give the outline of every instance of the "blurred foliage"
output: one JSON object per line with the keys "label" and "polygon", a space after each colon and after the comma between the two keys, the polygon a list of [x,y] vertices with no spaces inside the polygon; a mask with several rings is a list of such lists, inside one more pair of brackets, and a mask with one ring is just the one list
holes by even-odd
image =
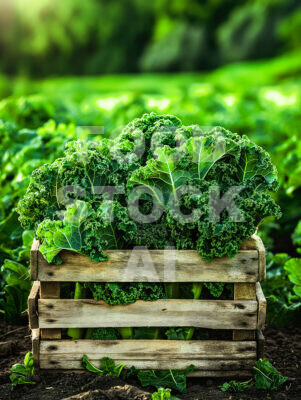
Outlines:
{"label": "blurred foliage", "polygon": [[296,0],[194,0],[187,2],[180,0],[156,0],[152,2],[141,0],[63,0],[0,0],[0,71],[11,74],[28,74],[34,77],[52,74],[90,74],[145,71],[180,71],[208,69],[230,61],[264,58],[300,48],[300,2]]}

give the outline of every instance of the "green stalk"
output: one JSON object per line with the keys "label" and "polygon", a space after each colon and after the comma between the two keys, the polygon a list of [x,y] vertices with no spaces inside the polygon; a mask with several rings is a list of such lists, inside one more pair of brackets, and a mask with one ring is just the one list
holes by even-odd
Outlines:
{"label": "green stalk", "polygon": [[165,293],[167,297],[167,298],[171,299],[175,299],[179,298],[180,292],[180,285],[177,281],[177,283],[165,283],[164,285],[165,289]]}
{"label": "green stalk", "polygon": [[133,328],[129,327],[125,327],[123,328],[118,328],[118,330],[123,340],[124,339],[130,339],[133,335]]}
{"label": "green stalk", "polygon": [[[84,329],[80,328],[69,328],[67,332],[67,335],[73,339],[79,339],[83,338],[84,334]],[[74,299],[80,299],[85,298],[86,294],[86,289],[85,289],[83,284],[77,282],[75,285],[75,288]]]}
{"label": "green stalk", "polygon": [[[200,298],[202,292],[203,284],[204,283],[193,283],[192,287],[193,299],[196,300]],[[185,340],[191,340],[194,334],[195,330],[195,328],[191,327],[193,328],[189,328],[186,334]]]}
{"label": "green stalk", "polygon": [[94,329],[92,328],[88,328],[86,331],[85,335],[85,339],[90,339],[92,338],[92,334]]}

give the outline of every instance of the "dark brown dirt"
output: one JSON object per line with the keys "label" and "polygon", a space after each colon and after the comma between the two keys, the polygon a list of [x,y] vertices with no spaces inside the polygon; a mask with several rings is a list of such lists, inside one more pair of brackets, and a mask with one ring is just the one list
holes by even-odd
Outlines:
{"label": "dark brown dirt", "polygon": [[[0,322],[0,399],[11,400],[121,400],[146,400],[151,399],[152,388],[143,388],[135,381],[126,382],[113,377],[101,377],[90,373],[74,374],[70,373],[50,374],[44,374],[37,378],[39,382],[35,385],[22,385],[13,389],[9,382],[9,369],[15,362],[23,362],[24,355],[31,349],[30,334],[27,327],[17,327]],[[301,329],[296,328],[277,330],[269,328],[265,331],[266,343],[266,355],[279,371],[289,378],[287,382],[276,391],[268,391],[252,389],[240,394],[223,393],[217,388],[226,380],[222,379],[188,379],[188,387],[185,395],[177,395],[182,400],[220,400],[224,399],[235,400],[301,400]]]}

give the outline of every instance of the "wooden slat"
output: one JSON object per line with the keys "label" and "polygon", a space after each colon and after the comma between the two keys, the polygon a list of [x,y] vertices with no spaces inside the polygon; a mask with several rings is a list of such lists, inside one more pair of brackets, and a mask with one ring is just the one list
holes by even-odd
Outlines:
{"label": "wooden slat", "polygon": [[265,339],[263,334],[261,330],[257,330],[257,359],[264,358],[264,353]]}
{"label": "wooden slat", "polygon": [[37,277],[38,275],[38,260],[39,246],[40,244],[38,240],[34,239],[33,242],[30,252],[30,279],[34,281],[39,279]]}
{"label": "wooden slat", "polygon": [[219,377],[224,378],[234,377],[237,379],[238,377],[242,378],[245,377],[249,377],[253,376],[253,368],[249,368],[244,370],[243,369],[237,370],[222,370],[218,371],[210,370],[197,370],[193,371],[186,376],[190,378],[195,377],[206,378],[210,377],[219,378]]}
{"label": "wooden slat", "polygon": [[[164,361],[159,360],[130,360],[118,358],[114,360],[117,364],[124,363],[129,366],[134,366],[139,369],[168,369],[172,367],[174,369],[183,369],[192,364],[191,359],[177,359],[177,358]],[[226,370],[249,369],[255,364],[256,357],[252,360],[194,360],[193,364],[197,370],[221,370],[228,369]],[[64,354],[57,356],[45,356],[40,355],[40,367],[47,369],[59,368],[72,369],[81,369],[81,360],[82,354],[78,360],[79,354],[76,359],[70,359],[68,354]],[[95,361],[96,366],[100,367],[100,360]]]}
{"label": "wooden slat", "polygon": [[[63,260],[63,265],[57,265],[49,264],[39,252],[38,259],[39,266],[38,279],[42,281],[111,282],[128,282],[132,281],[136,282],[153,281],[167,282],[171,281],[188,282],[254,282],[258,281],[258,254],[257,250],[241,250],[235,258],[231,258],[225,257],[213,260],[212,262],[205,262],[197,252],[193,250],[149,250],[135,250],[136,259],[131,258],[133,250],[107,250],[109,260],[97,263],[89,260],[87,256],[68,251],[62,251],[60,254]],[[175,257],[175,269],[172,262],[164,266],[164,260],[169,260]],[[141,258],[145,261],[143,264],[144,268],[139,267],[142,265]],[[142,271],[148,270],[148,276]],[[137,264],[137,258],[140,259],[140,264]],[[150,271],[155,271],[150,277]]]}
{"label": "wooden slat", "polygon": [[35,281],[32,286],[31,291],[28,298],[28,311],[29,323],[30,329],[35,329],[39,328],[38,317],[38,313],[37,309],[38,305],[38,299],[40,288],[40,282],[36,281]]}
{"label": "wooden slat", "polygon": [[87,354],[90,360],[99,360],[103,357],[120,358],[118,359],[126,358],[129,360],[149,360],[153,358],[167,361],[171,358],[198,360],[207,359],[217,359],[221,360],[226,359],[254,359],[256,356],[256,342],[236,342],[216,340],[197,341],[161,340],[63,340],[54,342],[52,341],[42,340],[40,348],[41,355],[45,356],[56,356],[68,354],[69,359],[79,359],[83,354]]}
{"label": "wooden slat", "polygon": [[257,301],[200,300],[159,300],[152,302],[141,301],[123,306],[119,305],[110,306],[103,302],[99,302],[92,300],[61,300],[39,299],[39,323],[41,328],[81,328],[88,327],[92,328],[99,327],[123,327],[132,326],[136,327],[151,326],[163,327],[168,326],[192,326],[213,329],[256,329],[257,323]]}
{"label": "wooden slat", "polygon": [[[237,377],[249,377],[253,375],[253,370],[254,369],[250,368],[245,370],[229,370],[231,371],[223,370],[216,371],[212,370],[194,370],[186,376],[190,377]],[[54,369],[39,369],[39,376],[43,376],[45,374],[68,374],[72,373],[81,374],[85,374],[88,372],[83,369],[66,369],[68,370],[56,368]]]}
{"label": "wooden slat", "polygon": [[39,368],[39,363],[40,345],[40,329],[33,329],[32,332],[32,350],[34,362],[34,366],[36,369]]}
{"label": "wooden slat", "polygon": [[[41,299],[59,299],[60,297],[60,283],[58,282],[41,282],[40,285],[40,295]],[[41,329],[41,338],[44,339],[61,339],[61,329]],[[42,328],[40,322],[38,327]],[[39,302],[43,300],[38,300],[38,305],[40,303]],[[40,314],[40,306],[39,308],[39,316]],[[51,300],[54,301],[56,300]],[[50,328],[52,327],[47,327]]]}
{"label": "wooden slat", "polygon": [[[255,284],[251,283],[235,283],[234,286],[234,299],[237,300],[247,300],[251,301],[256,299],[256,293]],[[254,340],[255,338],[255,331],[245,330],[240,331],[234,330],[233,333],[233,340]]]}
{"label": "wooden slat", "polygon": [[261,238],[259,236],[255,235],[253,235],[254,240],[255,238],[257,249],[258,249],[259,267],[259,281],[265,281],[266,279],[266,254],[264,245]]}
{"label": "wooden slat", "polygon": [[266,312],[267,304],[266,299],[262,290],[261,285],[258,281],[256,284],[256,295],[258,303],[258,328],[259,330],[264,329],[266,317]]}

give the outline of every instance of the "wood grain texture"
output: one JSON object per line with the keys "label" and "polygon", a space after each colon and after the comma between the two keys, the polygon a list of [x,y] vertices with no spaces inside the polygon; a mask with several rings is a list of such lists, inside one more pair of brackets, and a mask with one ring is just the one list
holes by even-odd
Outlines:
{"label": "wood grain texture", "polygon": [[40,282],[36,281],[35,281],[31,289],[28,299],[28,311],[29,325],[30,329],[35,329],[39,328],[38,317],[38,300],[40,288]]}
{"label": "wood grain texture", "polygon": [[[243,370],[228,370],[230,371],[224,370],[217,371],[211,370],[194,370],[186,376],[190,377],[237,377],[249,377],[253,376],[253,368]],[[39,369],[39,376],[43,376],[45,374],[68,374],[72,373],[79,374],[87,374],[86,370],[82,369],[71,369],[67,370],[57,368],[53,369]]]}
{"label": "wood grain texture", "polygon": [[173,326],[192,326],[213,329],[245,329],[249,330],[256,329],[257,323],[257,301],[199,300],[159,300],[152,302],[141,301],[123,306],[119,305],[111,306],[103,302],[99,302],[92,300],[61,300],[39,299],[39,320],[40,328],[71,328],[75,327],[79,328],[114,327],[126,327],[130,326],[139,327],[145,327],[154,326],[158,327]]}
{"label": "wood grain texture", "polygon": [[[160,282],[170,282],[174,281],[183,282],[255,282],[259,280],[258,269],[258,250],[241,250],[235,258],[224,257],[206,263],[195,250],[149,250],[135,250],[134,254],[132,250],[108,250],[109,261],[95,263],[86,256],[63,250],[60,254],[63,260],[61,265],[48,264],[39,252],[38,259],[39,267],[38,280],[45,281],[108,282],[143,282],[147,281]],[[174,259],[175,263],[169,261]],[[143,269],[141,259],[143,259]]]}
{"label": "wood grain texture", "polygon": [[37,280],[38,280],[38,258],[40,242],[38,240],[34,239],[33,242],[30,252],[30,279],[34,281]]}
{"label": "wood grain texture", "polygon": [[[234,300],[247,300],[252,301],[256,299],[256,288],[255,284],[251,283],[235,283],[234,286]],[[233,333],[233,340],[254,340],[255,338],[255,331],[245,330],[240,331],[234,330]]]}
{"label": "wood grain texture", "polygon": [[262,290],[261,285],[258,281],[256,284],[256,295],[258,303],[258,329],[260,330],[264,329],[265,325],[266,318],[266,314],[267,304],[266,299]]}
{"label": "wood grain texture", "polygon": [[90,360],[99,360],[103,357],[120,358],[118,359],[126,358],[129,360],[149,360],[153,358],[167,361],[171,358],[198,360],[217,359],[215,360],[232,359],[255,359],[257,346],[255,341],[251,342],[237,342],[213,340],[200,341],[160,340],[68,340],[52,341],[42,340],[40,346],[40,351],[42,356],[57,356],[67,354],[70,359],[78,359],[83,354],[87,354]]}
{"label": "wood grain texture", "polygon": [[33,329],[32,332],[32,350],[34,362],[34,366],[36,369],[39,368],[39,363],[40,345],[40,329]]}
{"label": "wood grain texture", "polygon": [[[117,364],[124,363],[129,366],[134,366],[139,369],[169,369],[172,365],[172,369],[183,369],[189,367],[192,363],[190,359],[180,359],[176,358],[165,361],[153,359],[151,360],[130,360],[122,358],[117,358],[114,360]],[[252,360],[194,360],[193,363],[197,370],[221,370],[228,369],[226,370],[248,369],[252,368],[256,359]],[[81,369],[81,359],[82,355],[76,359],[70,359],[68,354],[63,354],[65,355],[53,356],[55,355],[47,356],[40,355],[40,367],[47,369],[59,368],[72,369]],[[98,367],[100,367],[100,360],[91,360]]]}
{"label": "wood grain texture", "polygon": [[[40,285],[40,295],[41,299],[59,299],[60,297],[60,283],[58,282],[41,282]],[[61,329],[41,329],[41,336],[42,339],[61,339]],[[38,312],[40,316],[40,312],[39,303],[42,300],[38,300]],[[41,324],[39,322],[39,327],[41,328]]]}
{"label": "wood grain texture", "polygon": [[266,253],[264,245],[261,238],[259,236],[255,235],[253,235],[254,240],[255,238],[257,249],[258,249],[259,267],[259,281],[265,281],[266,279]]}

